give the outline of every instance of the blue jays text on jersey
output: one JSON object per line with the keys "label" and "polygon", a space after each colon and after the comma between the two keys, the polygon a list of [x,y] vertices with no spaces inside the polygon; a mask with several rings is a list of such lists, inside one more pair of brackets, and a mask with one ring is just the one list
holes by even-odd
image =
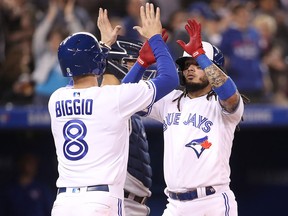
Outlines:
{"label": "blue jays text on jersey", "polygon": [[74,100],[69,99],[67,100],[56,101],[55,103],[56,117],[75,115],[92,115],[93,107],[93,100],[91,99],[72,99]]}
{"label": "blue jays text on jersey", "polygon": [[[191,125],[195,127],[196,128],[201,129],[203,132],[208,133],[211,129],[212,124],[213,126],[213,122],[211,121],[206,117],[200,115],[196,113],[189,113],[187,119],[182,122],[183,124],[188,126]],[[173,125],[179,125],[179,121],[181,116],[181,113],[167,113],[167,114],[164,120],[164,131],[166,130],[168,126]]]}

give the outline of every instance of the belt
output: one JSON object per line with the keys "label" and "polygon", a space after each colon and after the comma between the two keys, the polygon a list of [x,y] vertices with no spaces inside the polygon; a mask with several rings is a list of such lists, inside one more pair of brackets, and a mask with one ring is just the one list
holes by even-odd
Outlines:
{"label": "belt", "polygon": [[131,199],[139,203],[144,205],[146,203],[147,197],[140,197],[136,195],[134,195],[134,194],[127,191],[124,191],[124,197],[127,198]]}
{"label": "belt", "polygon": [[109,188],[108,185],[91,185],[93,186],[81,187],[62,187],[58,188],[57,194],[68,192],[74,193],[78,193],[82,190],[84,190],[88,192],[91,191],[104,191],[109,192]]}
{"label": "belt", "polygon": [[[197,189],[196,189],[192,191],[188,191],[183,193],[177,193],[169,191],[168,192],[170,198],[176,200],[185,201],[189,200],[193,200],[197,198],[199,198],[197,191]],[[208,186],[204,188],[206,189],[205,190],[206,196],[214,194],[216,191],[212,186]]]}

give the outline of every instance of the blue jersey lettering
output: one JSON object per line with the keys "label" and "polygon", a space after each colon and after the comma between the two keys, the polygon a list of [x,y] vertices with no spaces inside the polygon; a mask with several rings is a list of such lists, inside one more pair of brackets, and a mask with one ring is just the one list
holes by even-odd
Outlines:
{"label": "blue jersey lettering", "polygon": [[83,100],[77,99],[73,99],[75,100],[66,100],[56,101],[55,105],[56,117],[76,115],[92,115],[93,107],[93,100],[91,99],[81,99]]}
{"label": "blue jersey lettering", "polygon": [[[208,133],[211,129],[212,124],[213,126],[213,122],[209,120],[207,119],[209,118],[199,115],[198,115],[195,113],[190,113],[185,121],[181,122],[184,123],[182,124],[188,126],[190,125],[196,128],[201,129],[203,132]],[[168,113],[163,123],[163,128],[165,132],[167,130],[169,126],[174,125],[179,125],[179,120],[181,116],[181,113]]]}

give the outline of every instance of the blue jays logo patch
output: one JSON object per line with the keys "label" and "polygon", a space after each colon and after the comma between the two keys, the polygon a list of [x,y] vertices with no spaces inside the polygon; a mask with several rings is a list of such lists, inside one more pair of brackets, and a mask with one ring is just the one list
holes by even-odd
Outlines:
{"label": "blue jays logo patch", "polygon": [[191,147],[193,149],[197,156],[199,158],[205,149],[209,149],[212,144],[208,141],[208,136],[205,136],[205,137],[197,139],[192,140],[192,141],[185,145],[185,147]]}

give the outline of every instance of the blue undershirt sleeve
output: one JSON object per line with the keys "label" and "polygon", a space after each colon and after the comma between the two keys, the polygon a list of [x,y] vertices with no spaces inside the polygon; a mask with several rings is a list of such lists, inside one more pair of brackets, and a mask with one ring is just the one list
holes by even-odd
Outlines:
{"label": "blue undershirt sleeve", "polygon": [[140,81],[146,69],[147,68],[142,67],[136,60],[136,62],[125,76],[122,80],[122,83],[136,83]]}
{"label": "blue undershirt sleeve", "polygon": [[[173,90],[178,87],[179,83],[179,78],[177,72],[176,66],[169,52],[168,48],[162,38],[160,34],[158,34],[151,37],[148,42],[153,52],[156,59],[157,65],[157,76],[150,80],[154,83],[156,90],[155,102],[162,98]],[[126,76],[124,78],[122,81],[124,83],[133,82],[137,82],[141,79],[139,77],[141,73],[141,77],[145,71],[145,68],[141,67],[137,62]]]}

